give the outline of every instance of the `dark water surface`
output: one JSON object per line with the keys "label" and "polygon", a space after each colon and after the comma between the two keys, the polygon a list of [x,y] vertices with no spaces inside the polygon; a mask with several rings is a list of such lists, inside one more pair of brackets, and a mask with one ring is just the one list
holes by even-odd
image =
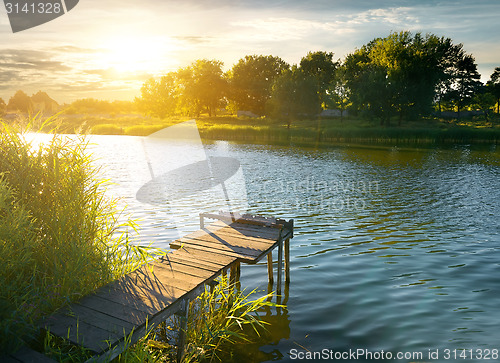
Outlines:
{"label": "dark water surface", "polygon": [[[260,346],[246,346],[240,361],[291,361],[307,352],[340,353],[363,349],[379,358],[382,351],[392,353],[395,362],[397,353],[422,353],[399,361],[450,362],[456,353],[457,361],[481,361],[480,354],[498,359],[500,344],[500,152],[494,148],[478,151],[466,146],[447,149],[417,149],[341,147],[317,150],[302,148],[219,143],[206,146],[208,154],[224,154],[240,161],[246,186],[249,212],[295,219],[295,237],[291,243],[291,281],[287,295],[287,309],[271,316],[270,336],[263,338]],[[117,195],[127,194],[126,200],[135,216],[143,217],[144,235],[157,246],[167,246],[169,240],[178,236],[174,225],[167,223],[168,215],[175,212],[180,219],[183,214],[182,205],[165,212],[158,211],[159,207],[142,204],[133,199],[134,192],[149,179],[145,169],[133,171],[134,165],[144,163],[135,138],[98,136],[95,153],[102,156],[106,174],[117,183],[111,191]],[[267,272],[264,262],[254,266],[243,266],[242,286],[267,290]],[[193,210],[198,213],[204,206],[198,203],[199,196],[192,196],[183,222],[188,230],[197,228],[198,221],[189,217]],[[349,361],[371,361],[361,355]]]}

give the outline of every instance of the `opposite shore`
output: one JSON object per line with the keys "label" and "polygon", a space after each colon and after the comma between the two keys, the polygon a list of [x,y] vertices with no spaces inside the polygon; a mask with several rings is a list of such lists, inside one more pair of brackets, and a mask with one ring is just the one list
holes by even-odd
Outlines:
{"label": "opposite shore", "polygon": [[[474,144],[485,145],[498,143],[500,139],[500,118],[498,114],[494,114],[486,121],[483,116],[460,119],[427,118],[414,121],[406,121],[399,125],[396,120],[389,126],[380,126],[377,121],[353,117],[343,118],[323,118],[294,120],[290,125],[283,121],[266,118],[239,117],[230,115],[215,117],[201,116],[196,119],[201,137],[206,140],[222,140],[252,143],[316,146],[326,146],[340,144],[363,144],[387,146]],[[48,131],[70,134],[76,133],[110,135],[146,136],[162,129],[193,118],[185,117],[175,117],[163,119],[135,114],[78,114],[72,115],[58,114],[50,117],[37,116],[30,119],[33,128]],[[9,121],[13,123],[25,122],[22,117]]]}

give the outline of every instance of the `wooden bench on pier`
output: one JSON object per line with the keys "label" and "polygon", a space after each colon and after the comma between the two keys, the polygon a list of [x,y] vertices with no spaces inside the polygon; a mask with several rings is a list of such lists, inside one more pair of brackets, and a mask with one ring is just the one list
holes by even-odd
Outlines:
{"label": "wooden bench on pier", "polygon": [[[145,335],[146,331],[167,319],[171,315],[184,309],[188,303],[203,291],[205,285],[229,270],[233,281],[239,280],[240,263],[256,263],[264,257],[268,256],[268,274],[270,283],[274,283],[272,252],[278,246],[277,292],[281,293],[282,270],[283,260],[285,265],[285,282],[290,280],[289,259],[289,242],[293,235],[293,220],[288,221],[247,215],[225,214],[200,214],[200,230],[185,236],[171,243],[172,252],[101,288],[68,307],[45,319],[42,327],[57,336],[67,339],[72,343],[83,347],[93,353],[93,361],[108,361],[119,355],[129,344],[133,344]],[[26,349],[21,354],[11,356],[12,362],[31,362]],[[205,219],[212,219],[216,221],[206,225]]]}

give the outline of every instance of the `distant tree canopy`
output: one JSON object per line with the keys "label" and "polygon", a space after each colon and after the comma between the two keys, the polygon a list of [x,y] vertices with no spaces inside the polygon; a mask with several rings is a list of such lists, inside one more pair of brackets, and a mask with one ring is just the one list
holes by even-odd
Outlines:
{"label": "distant tree canopy", "polygon": [[291,120],[304,116],[316,115],[320,110],[320,100],[318,83],[316,78],[299,67],[295,66],[290,70],[284,71],[275,81],[272,88],[269,104],[270,113],[275,116],[280,117],[285,117],[288,122],[288,127],[290,127]]}
{"label": "distant tree canopy", "polygon": [[33,103],[30,97],[24,92],[20,90],[19,89],[10,99],[7,106],[7,110],[16,111],[25,113],[32,112],[33,108]]}
{"label": "distant tree canopy", "polygon": [[225,106],[228,87],[228,82],[222,71],[223,62],[207,59],[194,61],[189,67],[181,68],[175,72],[171,72],[157,80],[153,78],[147,80],[141,88],[141,98],[136,100],[141,110],[147,114],[160,117],[164,117],[177,114],[196,116],[205,111],[210,115],[216,115],[217,109]]}
{"label": "distant tree canopy", "polygon": [[473,57],[464,52],[461,44],[453,45],[450,39],[429,35],[424,36],[420,33],[413,35],[409,32],[392,33],[386,38],[377,38],[346,57],[347,84],[353,95],[352,101],[355,109],[369,113],[380,118],[382,122],[388,122],[391,116],[398,115],[400,122],[404,118],[414,118],[418,116],[430,114],[435,99],[453,101],[458,109],[466,104],[479,76]]}
{"label": "distant tree canopy", "polygon": [[300,69],[305,73],[315,78],[317,85],[317,90],[321,102],[325,102],[324,98],[330,85],[335,82],[335,72],[340,63],[333,60],[333,53],[329,53],[322,51],[315,52],[310,52],[300,60]]}
{"label": "distant tree canopy", "polygon": [[381,124],[389,124],[391,118],[397,118],[400,124],[403,119],[414,119],[445,109],[459,112],[470,107],[491,108],[494,96],[498,111],[500,96],[500,67],[496,69],[486,87],[481,84],[474,57],[464,51],[462,44],[453,44],[451,39],[430,34],[426,35],[404,31],[381,38],[377,38],[346,56],[343,61],[334,60],[334,53],[321,51],[310,52],[301,59],[300,64],[292,67],[279,57],[259,55],[253,55],[242,58],[226,74],[222,70],[222,63],[215,60],[198,60],[189,66],[167,74],[159,79],[148,79],[141,88],[141,97],[136,101],[143,112],[161,117],[177,114],[196,116],[204,112],[215,116],[218,109],[229,106],[233,109],[249,111],[257,115],[268,115],[289,120],[299,117],[315,116],[325,107],[340,109],[342,116],[346,110],[380,120]]}
{"label": "distant tree canopy", "polygon": [[235,103],[238,109],[243,110],[250,111],[258,115],[264,115],[267,103],[271,96],[271,89],[276,78],[285,70],[289,69],[290,65],[278,57],[258,55],[251,55],[239,60],[233,67],[227,76],[230,86],[228,98]]}
{"label": "distant tree canopy", "polygon": [[92,98],[88,98],[84,99],[80,99],[76,100],[69,105],[64,108],[64,113],[69,114],[95,114],[124,113],[132,113],[138,111],[135,103],[128,101],[112,101],[100,100]]}
{"label": "distant tree canopy", "polygon": [[490,94],[494,97],[496,101],[497,113],[500,113],[500,67],[496,67],[493,74],[490,76],[490,80],[488,81],[486,86]]}

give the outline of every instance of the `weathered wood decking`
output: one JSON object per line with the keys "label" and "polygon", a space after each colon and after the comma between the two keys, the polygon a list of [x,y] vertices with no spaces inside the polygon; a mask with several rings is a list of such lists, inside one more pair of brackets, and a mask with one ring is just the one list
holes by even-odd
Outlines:
{"label": "weathered wood decking", "polygon": [[[271,264],[268,268],[270,282],[273,282],[271,251],[278,246],[277,290],[281,292],[281,268],[283,257],[283,244],[286,251],[293,236],[293,222],[268,218],[247,216],[200,214],[200,230],[171,243],[171,247],[175,250],[164,257],[145,266],[100,289],[45,320],[43,327],[58,336],[66,338],[71,342],[84,347],[94,353],[97,361],[109,360],[121,353],[127,343],[134,342],[143,336],[147,329],[163,321],[182,308],[183,303],[197,296],[207,283],[211,282],[224,271],[231,269],[233,275],[239,273],[239,263],[255,263],[267,255]],[[286,280],[289,280],[289,258],[287,253],[285,260]],[[204,218],[216,219],[217,221],[205,226]]]}

